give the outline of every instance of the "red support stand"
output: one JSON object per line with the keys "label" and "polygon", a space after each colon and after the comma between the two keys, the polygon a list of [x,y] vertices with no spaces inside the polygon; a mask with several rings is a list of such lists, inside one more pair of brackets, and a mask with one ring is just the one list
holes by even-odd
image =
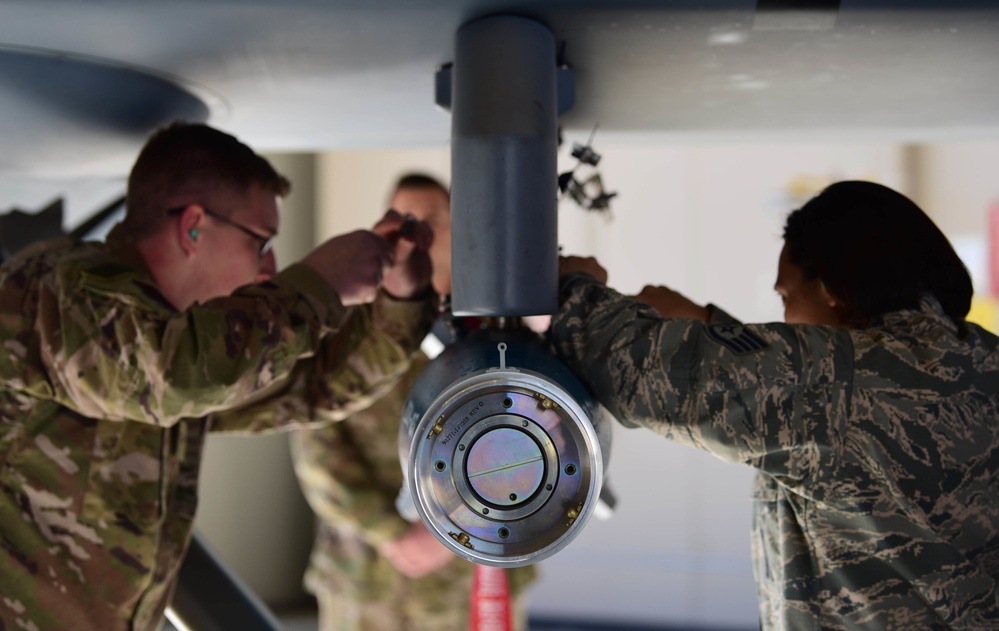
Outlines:
{"label": "red support stand", "polygon": [[511,622],[511,606],[508,582],[504,569],[480,564],[476,564],[471,595],[469,631],[512,631]]}

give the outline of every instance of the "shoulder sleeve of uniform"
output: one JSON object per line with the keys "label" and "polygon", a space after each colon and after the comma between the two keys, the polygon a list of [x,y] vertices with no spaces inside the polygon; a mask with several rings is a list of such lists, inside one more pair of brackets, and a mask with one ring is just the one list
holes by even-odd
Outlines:
{"label": "shoulder sleeve of uniform", "polygon": [[70,261],[57,267],[40,288],[36,328],[40,352],[49,383],[34,394],[52,398],[86,416],[167,425],[187,417],[198,417],[237,405],[256,391],[286,379],[299,359],[315,352],[322,338],[342,322],[344,311],[334,293],[322,286],[322,279],[303,266],[296,266],[267,283],[247,286],[227,296],[178,312],[168,305],[148,275],[116,263],[110,256],[89,261]]}
{"label": "shoulder sleeve of uniform", "polygon": [[839,431],[847,418],[853,377],[853,346],[848,332],[829,328],[776,324],[744,325],[732,323],[705,324],[687,319],[664,318],[645,304],[622,295],[584,276],[563,285],[560,312],[554,317],[550,333],[554,351],[585,381],[599,400],[621,421],[641,425],[676,440],[707,450],[726,460],[750,464],[776,476],[802,477],[814,473],[837,446]]}
{"label": "shoulder sleeve of uniform", "polygon": [[709,303],[706,307],[708,314],[707,324],[741,324],[740,321],[732,316],[724,310],[713,303]]}

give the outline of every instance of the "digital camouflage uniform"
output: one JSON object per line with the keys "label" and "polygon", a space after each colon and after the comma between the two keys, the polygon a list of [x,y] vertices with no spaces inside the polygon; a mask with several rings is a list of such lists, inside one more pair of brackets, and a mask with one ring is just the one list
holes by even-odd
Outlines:
{"label": "digital camouflage uniform", "polygon": [[554,349],[590,386],[598,399],[619,419],[756,470],[753,547],[764,629],[999,629],[999,356],[996,337],[971,324],[964,340],[933,298],[925,298],[920,309],[890,313],[868,328],[856,330],[789,324],[705,324],[692,320],[663,318],[650,308],[577,273],[563,280],[559,312],[550,328]]}
{"label": "digital camouflage uniform", "polygon": [[[375,548],[403,534],[412,524],[399,516],[394,502],[404,482],[398,450],[399,423],[414,380],[429,361],[422,353],[394,389],[367,409],[336,425],[295,432],[291,438],[295,464],[303,491],[318,517],[317,536],[304,584],[320,600],[323,617],[320,631],[462,631],[468,628],[469,604],[474,564],[457,556],[445,567],[417,580],[402,575]],[[533,566],[506,570],[512,601],[514,629],[526,631],[526,602],[520,595],[536,575]]]}
{"label": "digital camouflage uniform", "polygon": [[0,630],[157,630],[190,537],[196,502],[198,472],[206,431],[260,431],[309,420],[332,421],[344,417],[386,390],[402,372],[429,325],[433,310],[431,302],[401,302],[382,297],[370,308],[345,310],[327,284],[312,269],[296,264],[269,281],[178,312],[162,297],[134,245],[124,240],[116,228],[106,244],[44,244],[7,261],[0,273]]}

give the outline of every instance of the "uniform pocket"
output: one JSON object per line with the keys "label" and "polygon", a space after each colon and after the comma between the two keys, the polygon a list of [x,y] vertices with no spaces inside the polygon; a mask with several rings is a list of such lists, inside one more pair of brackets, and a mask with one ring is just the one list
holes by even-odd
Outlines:
{"label": "uniform pocket", "polygon": [[98,421],[83,504],[81,520],[103,529],[117,526],[135,534],[148,531],[163,520],[164,492],[165,430],[159,427],[128,421],[120,422]]}

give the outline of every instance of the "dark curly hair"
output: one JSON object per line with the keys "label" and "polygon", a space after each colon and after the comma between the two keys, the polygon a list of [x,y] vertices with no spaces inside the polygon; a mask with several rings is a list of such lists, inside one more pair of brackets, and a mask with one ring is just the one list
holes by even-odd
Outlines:
{"label": "dark curly hair", "polygon": [[963,334],[964,320],[970,308],[973,291],[970,275],[944,234],[914,202],[888,187],[865,181],[845,181],[833,184],[788,216],[783,235],[790,262],[801,269],[807,279],[820,279],[831,293],[844,304],[845,322],[858,327],[866,326],[881,315],[897,310],[917,308],[924,293],[932,293]]}

